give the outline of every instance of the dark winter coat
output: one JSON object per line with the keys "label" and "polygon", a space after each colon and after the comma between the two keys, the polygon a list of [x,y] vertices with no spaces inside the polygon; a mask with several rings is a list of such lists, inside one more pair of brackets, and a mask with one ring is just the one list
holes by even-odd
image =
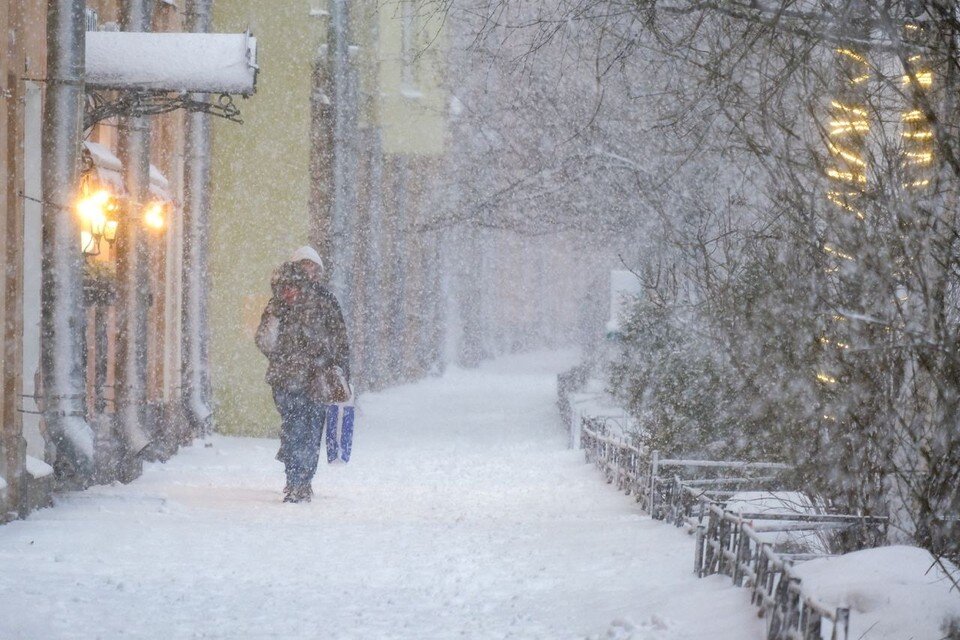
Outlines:
{"label": "dark winter coat", "polygon": [[290,304],[286,303],[279,297],[278,290],[285,284],[282,280],[275,283],[275,293],[264,310],[256,338],[257,345],[269,360],[266,380],[274,389],[309,391],[319,378],[322,371],[331,366],[339,367],[349,381],[349,342],[344,318],[336,297],[325,287],[307,278],[296,278],[294,283],[301,291],[300,299]]}

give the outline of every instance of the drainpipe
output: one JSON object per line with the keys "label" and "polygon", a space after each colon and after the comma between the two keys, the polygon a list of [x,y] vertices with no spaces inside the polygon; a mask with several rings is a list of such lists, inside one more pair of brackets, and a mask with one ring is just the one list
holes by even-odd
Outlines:
{"label": "drainpipe", "polygon": [[[119,151],[124,173],[124,184],[132,205],[125,223],[120,226],[116,247],[118,284],[117,322],[118,330],[115,390],[117,410],[116,418],[126,460],[131,461],[150,444],[151,438],[145,430],[147,399],[147,316],[150,296],[148,254],[149,248],[140,216],[144,205],[149,200],[150,126],[145,116],[122,118],[119,131]],[[150,31],[152,0],[124,0],[121,10],[122,30],[138,32]]]}
{"label": "drainpipe", "polygon": [[354,175],[351,171],[354,134],[351,100],[353,96],[350,63],[350,6],[348,0],[329,0],[330,15],[328,28],[327,49],[332,107],[332,145],[331,149],[332,195],[330,202],[330,212],[332,265],[327,265],[332,274],[331,283],[334,292],[339,298],[345,318],[351,318],[352,304],[350,293],[353,288],[353,244],[355,240],[352,227],[353,216],[350,205],[353,199]]}
{"label": "drainpipe", "polygon": [[[208,254],[208,234],[210,205],[211,125],[208,114],[191,112],[186,115],[185,146],[183,234],[182,371],[184,408],[193,433],[205,438],[212,430],[212,404],[209,397],[210,390],[208,364],[208,308],[207,293],[209,289]],[[188,6],[191,32],[208,33],[212,26],[212,0],[193,0]],[[194,94],[191,99],[198,101],[210,99],[206,94]]]}
{"label": "drainpipe", "polygon": [[83,258],[79,248],[80,227],[70,208],[78,185],[78,165],[84,85],[85,0],[49,0],[47,7],[48,69],[42,133],[42,182],[44,202],[42,212],[42,287],[41,298],[42,370],[45,424],[57,448],[58,462],[81,477],[88,476],[93,472],[93,433],[85,418],[85,384],[78,319],[83,313],[82,298]]}

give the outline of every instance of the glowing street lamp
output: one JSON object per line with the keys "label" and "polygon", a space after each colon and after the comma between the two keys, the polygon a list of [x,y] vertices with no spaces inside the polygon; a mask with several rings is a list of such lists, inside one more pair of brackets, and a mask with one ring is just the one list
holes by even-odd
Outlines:
{"label": "glowing street lamp", "polygon": [[75,210],[81,224],[81,250],[86,255],[98,255],[100,251],[100,239],[105,239],[108,243],[112,243],[116,237],[118,205],[114,195],[109,190],[102,188],[92,190],[85,180],[81,188],[81,193],[75,204]]}
{"label": "glowing street lamp", "polygon": [[143,213],[143,222],[146,227],[154,231],[160,231],[164,229],[166,222],[166,215],[167,204],[161,201],[153,201],[147,205]]}

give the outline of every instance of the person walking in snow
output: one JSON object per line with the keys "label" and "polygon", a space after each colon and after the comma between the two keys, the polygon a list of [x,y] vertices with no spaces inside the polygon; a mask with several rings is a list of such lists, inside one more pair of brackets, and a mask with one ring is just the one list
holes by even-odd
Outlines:
{"label": "person walking in snow", "polygon": [[255,343],[268,359],[266,381],[271,386],[275,403],[282,420],[280,449],[277,458],[285,465],[286,479],[283,502],[309,502],[312,497],[312,479],[316,471],[327,403],[344,401],[349,394],[349,342],[343,315],[337,299],[322,283],[324,268],[321,258],[311,247],[301,247],[274,273],[271,284],[273,295],[263,312]]}

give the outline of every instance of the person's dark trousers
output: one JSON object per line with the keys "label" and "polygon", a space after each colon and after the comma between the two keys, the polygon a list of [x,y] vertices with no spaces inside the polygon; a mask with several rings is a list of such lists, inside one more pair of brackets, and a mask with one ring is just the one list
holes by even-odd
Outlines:
{"label": "person's dark trousers", "polygon": [[326,412],[323,404],[310,400],[305,392],[298,390],[274,389],[274,400],[282,419],[281,438],[281,446],[277,458],[284,463],[288,485],[303,486],[310,484],[317,468],[324,417]]}

